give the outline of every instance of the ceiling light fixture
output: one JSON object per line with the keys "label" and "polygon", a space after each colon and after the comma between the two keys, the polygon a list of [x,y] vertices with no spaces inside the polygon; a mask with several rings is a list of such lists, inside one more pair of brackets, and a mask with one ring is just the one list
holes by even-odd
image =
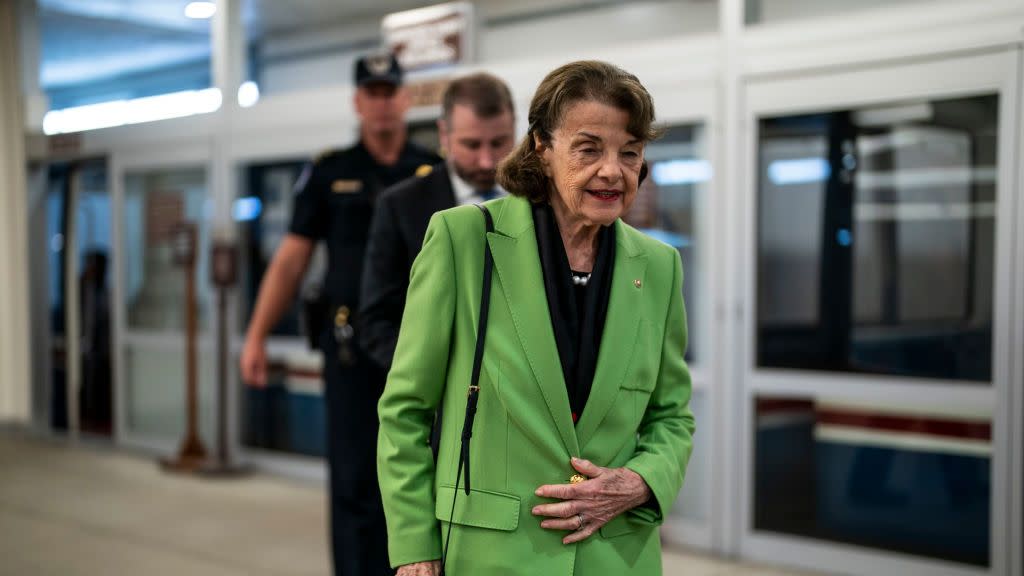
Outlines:
{"label": "ceiling light fixture", "polygon": [[259,87],[254,81],[246,81],[240,85],[237,95],[238,102],[241,107],[246,108],[250,107],[256,104],[260,97]]}
{"label": "ceiling light fixture", "polygon": [[193,19],[209,19],[215,14],[217,9],[215,3],[210,1],[194,1],[186,5],[184,12],[186,17]]}
{"label": "ceiling light fixture", "polygon": [[50,111],[45,114],[43,121],[43,132],[48,135],[75,132],[162,120],[216,112],[222,105],[222,95],[218,88],[208,88],[201,90],[192,90],[128,100],[120,100]]}

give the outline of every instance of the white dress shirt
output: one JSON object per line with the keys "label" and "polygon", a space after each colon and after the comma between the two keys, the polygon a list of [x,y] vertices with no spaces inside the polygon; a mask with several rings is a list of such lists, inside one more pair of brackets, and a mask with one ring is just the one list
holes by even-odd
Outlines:
{"label": "white dress shirt", "polygon": [[[462,205],[479,203],[484,201],[483,197],[466,182],[458,176],[453,166],[449,163],[448,170],[457,205]],[[495,189],[499,197],[507,196],[507,192],[495,183]]]}

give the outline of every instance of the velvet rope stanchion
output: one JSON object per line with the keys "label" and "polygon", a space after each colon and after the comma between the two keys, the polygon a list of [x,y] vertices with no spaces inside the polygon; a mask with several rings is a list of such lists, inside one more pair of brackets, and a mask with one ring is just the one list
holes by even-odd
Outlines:
{"label": "velvet rope stanchion", "polygon": [[195,223],[183,222],[174,228],[171,234],[172,248],[175,264],[183,268],[185,279],[185,308],[186,392],[186,431],[177,455],[173,458],[162,460],[161,463],[166,470],[192,472],[203,466],[207,458],[207,452],[198,434],[198,405],[196,339],[197,333],[196,318],[195,270],[197,235]]}

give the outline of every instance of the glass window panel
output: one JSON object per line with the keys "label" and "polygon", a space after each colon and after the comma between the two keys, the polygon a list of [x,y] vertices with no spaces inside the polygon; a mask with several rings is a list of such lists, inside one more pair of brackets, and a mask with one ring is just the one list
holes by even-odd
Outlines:
{"label": "glass window panel", "polygon": [[904,411],[886,404],[848,404],[797,397],[758,397],[755,402],[756,416],[754,478],[754,529],[877,548],[980,566],[989,565],[992,439],[990,417],[942,410],[929,411],[920,407]]}
{"label": "glass window panel", "polygon": [[242,442],[249,447],[300,455],[322,457],[326,455],[326,410],[322,390],[322,379],[319,371],[292,367],[281,364],[271,364],[268,376],[268,386],[261,388],[243,386],[241,404],[243,412]]}
{"label": "glass window panel", "polygon": [[[624,218],[627,223],[652,236],[677,248],[681,256],[684,272],[683,294],[687,309],[690,329],[700,325],[698,319],[701,309],[698,287],[703,270],[698,251],[699,204],[711,179],[711,167],[706,155],[702,127],[695,125],[670,126],[663,137],[649,145],[645,151],[645,157],[649,167],[649,173],[633,205]],[[686,360],[692,360],[701,358],[700,339],[691,333]]]}
{"label": "glass window panel", "polygon": [[753,24],[795,20],[869,10],[904,4],[947,3],[956,3],[961,0],[860,0],[853,2],[846,0],[745,0],[745,22],[749,25]]}
{"label": "glass window panel", "polygon": [[124,206],[124,281],[127,322],[130,329],[177,332],[184,330],[185,272],[174,263],[170,235],[171,228],[184,220],[197,225],[197,238],[195,270],[197,325],[203,331],[209,311],[208,291],[202,288],[210,286],[208,275],[208,257],[209,235],[206,216],[207,194],[205,170],[200,167],[128,173],[126,179]]}
{"label": "glass window panel", "polygon": [[759,366],[889,374],[942,379],[988,381],[991,377],[998,99],[995,95],[942,100],[907,102],[849,110],[761,119],[759,138],[758,203],[758,362]]}
{"label": "glass window panel", "polygon": [[[129,433],[138,437],[163,439],[176,441],[183,436],[186,426],[185,404],[186,392],[185,354],[182,346],[143,347],[129,342],[124,353],[126,388],[125,402],[127,426]],[[200,436],[208,449],[213,449],[215,437],[216,407],[216,366],[214,350],[200,347],[197,352],[198,420]]]}
{"label": "glass window panel", "polygon": [[[269,366],[268,386],[259,389],[241,385],[241,442],[249,447],[300,455],[325,456],[325,412],[320,371],[299,367],[286,358]],[[241,273],[243,296],[239,330],[244,330],[251,316],[263,275],[281,241],[287,233],[292,212],[293,188],[307,161],[294,159],[267,163],[253,164],[245,167],[245,187],[233,205],[233,217],[240,229],[242,261]],[[296,298],[270,333],[280,337],[305,337],[309,332],[300,299]],[[326,268],[326,251],[322,243],[318,243],[300,289],[301,295],[310,296],[320,289]]]}
{"label": "glass window panel", "polygon": [[[276,162],[249,165],[245,169],[245,187],[232,205],[232,215],[240,229],[241,252],[242,256],[241,274],[243,294],[241,301],[240,330],[244,331],[252,314],[262,279],[267,267],[288,230],[292,213],[293,188],[306,162],[302,160],[284,160]],[[301,336],[307,333],[300,299],[296,298],[270,333],[277,336]],[[299,294],[307,295],[320,288],[326,265],[326,256],[322,243],[318,243]]]}
{"label": "glass window panel", "polygon": [[694,436],[693,451],[687,469],[687,473],[684,486],[673,508],[674,513],[691,520],[704,521],[708,519],[711,496],[711,491],[709,483],[710,477],[709,471],[711,466],[708,442],[712,436],[702,431],[711,429],[707,418],[709,414],[707,403],[707,394],[702,390],[694,390],[690,405],[697,423],[699,433]]}

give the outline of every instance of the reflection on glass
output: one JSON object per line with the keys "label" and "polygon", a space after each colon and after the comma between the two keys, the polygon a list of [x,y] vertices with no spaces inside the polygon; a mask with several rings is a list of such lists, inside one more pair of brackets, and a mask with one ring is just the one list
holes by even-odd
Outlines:
{"label": "reflection on glass", "polygon": [[989,564],[989,550],[992,440],[990,419],[983,415],[916,409],[903,411],[884,405],[857,404],[789,397],[777,398],[760,397],[756,401],[754,530],[776,532],[884,549],[981,566]]}
{"label": "reflection on glass", "polygon": [[875,373],[987,382],[991,377],[993,272],[997,159],[997,96],[980,96],[764,119],[760,120],[758,190],[758,366]]}
{"label": "reflection on glass", "polygon": [[[649,145],[644,152],[649,168],[649,174],[629,212],[623,217],[626,222],[653,237],[675,247],[680,252],[685,276],[683,291],[690,327],[698,326],[699,309],[697,287],[701,272],[696,244],[699,204],[712,175],[712,171],[703,148],[703,129],[699,126],[671,126],[663,137]],[[691,334],[686,358],[690,360],[700,357],[700,350],[696,348],[700,339]]]}
{"label": "reflection on glass", "polygon": [[745,22],[749,25],[753,24],[795,20],[813,17],[864,11],[904,4],[922,4],[927,2],[938,3],[933,0],[859,0],[855,2],[850,2],[846,0],[745,0]]}
{"label": "reflection on glass", "polygon": [[[310,456],[325,456],[325,408],[322,393],[321,376],[317,368],[298,366],[293,357],[282,361],[273,361],[269,367],[268,386],[261,388],[241,387],[241,437],[243,444],[249,447]],[[242,262],[241,273],[243,298],[239,329],[244,331],[253,310],[262,278],[281,241],[287,233],[292,211],[293,189],[306,162],[302,160],[283,160],[278,162],[255,164],[245,167],[245,187],[233,203],[232,215],[240,230]],[[311,334],[298,297],[270,332],[275,336],[297,338]],[[321,242],[316,248],[299,292],[306,295],[320,288],[326,269],[326,252]]]}
{"label": "reflection on glass", "polygon": [[195,279],[197,290],[197,324],[200,330],[205,329],[208,304],[201,287],[208,286],[208,260],[209,232],[206,222],[207,193],[205,172],[201,167],[128,173],[126,177],[124,207],[124,283],[128,326],[132,329],[179,332],[184,328],[185,275],[182,269],[174,263],[170,233],[174,226],[184,221],[195,223],[198,228]]}
{"label": "reflection on glass", "polygon": [[249,447],[298,455],[321,457],[326,456],[326,409],[323,397],[322,378],[319,370],[275,363],[269,367],[268,386],[261,388],[245,387],[242,403],[244,416],[242,420],[242,442]]}
{"label": "reflection on glass", "polygon": [[[232,215],[240,230],[242,262],[241,273],[243,296],[241,303],[242,309],[240,329],[244,331],[255,305],[261,280],[281,241],[287,233],[292,210],[293,188],[305,164],[303,160],[289,160],[272,163],[251,165],[245,168],[245,187],[233,202]],[[300,302],[296,299],[270,332],[273,336],[300,336],[305,333]],[[323,247],[318,245],[303,281],[302,293],[315,288],[322,279],[325,265]]]}

